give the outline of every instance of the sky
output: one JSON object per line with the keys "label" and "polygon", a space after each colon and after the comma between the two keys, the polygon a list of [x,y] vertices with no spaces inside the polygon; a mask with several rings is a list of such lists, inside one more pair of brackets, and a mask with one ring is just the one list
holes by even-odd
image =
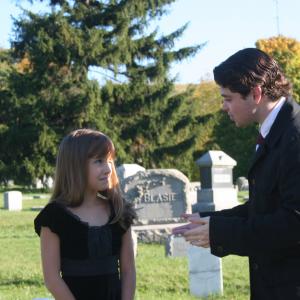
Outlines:
{"label": "sky", "polygon": [[[168,6],[168,14],[150,26],[150,28],[158,28],[159,35],[171,33],[186,23],[190,23],[188,27],[181,38],[176,43],[176,48],[198,45],[206,42],[206,44],[195,56],[177,64],[172,65],[170,72],[171,77],[176,77],[176,83],[199,83],[201,80],[212,79],[212,72],[213,68],[238,50],[249,47],[255,47],[255,43],[258,39],[274,37],[280,34],[300,41],[300,0],[182,0],[178,0]],[[28,5],[26,0],[0,0],[0,47],[5,48],[10,48],[10,40],[13,36],[13,26],[12,17],[16,18],[20,15],[20,10],[15,3],[37,12],[43,10],[42,5]]]}

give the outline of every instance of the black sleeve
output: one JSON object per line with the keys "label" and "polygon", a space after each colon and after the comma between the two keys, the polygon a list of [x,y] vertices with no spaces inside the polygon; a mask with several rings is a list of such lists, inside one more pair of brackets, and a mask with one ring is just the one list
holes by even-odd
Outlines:
{"label": "black sleeve", "polygon": [[124,234],[129,228],[129,227],[133,225],[135,220],[137,219],[137,215],[132,203],[128,202],[129,201],[124,200],[124,207],[123,220],[123,224]]}
{"label": "black sleeve", "polygon": [[58,204],[57,204],[53,202],[48,204],[39,212],[39,213],[34,220],[34,224],[35,232],[39,235],[40,235],[41,227],[47,227],[54,233],[59,234],[58,224],[57,219],[59,215],[58,210]]}
{"label": "black sleeve", "polygon": [[243,204],[236,206],[230,209],[226,209],[218,211],[204,212],[199,212],[200,217],[213,216],[234,217],[242,217],[246,218],[248,215],[248,201]]}
{"label": "black sleeve", "polygon": [[280,201],[278,208],[274,211],[266,214],[258,214],[252,217],[245,218],[238,216],[233,217],[221,216],[212,216],[210,220],[210,241],[212,254],[221,257],[230,254],[245,255],[247,256],[259,253],[267,253],[284,251],[290,247],[299,247],[300,241],[300,143],[299,132],[297,135],[291,135],[285,142],[281,152],[280,165],[280,174],[278,178],[278,185]]}

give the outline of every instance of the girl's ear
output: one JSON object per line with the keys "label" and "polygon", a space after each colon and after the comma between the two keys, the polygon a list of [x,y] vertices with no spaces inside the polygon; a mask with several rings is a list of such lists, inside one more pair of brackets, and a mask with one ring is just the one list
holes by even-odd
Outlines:
{"label": "girl's ear", "polygon": [[252,89],[253,98],[256,104],[259,104],[262,98],[262,90],[260,86],[256,86],[253,88]]}

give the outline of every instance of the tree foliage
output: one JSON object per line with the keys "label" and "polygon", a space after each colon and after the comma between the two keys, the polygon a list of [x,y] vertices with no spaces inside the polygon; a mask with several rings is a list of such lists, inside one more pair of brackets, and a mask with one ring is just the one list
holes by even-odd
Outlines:
{"label": "tree foliage", "polygon": [[277,60],[283,70],[285,74],[293,84],[293,95],[296,101],[300,102],[300,42],[295,39],[279,35],[279,36],[266,39],[261,39],[256,42],[256,47],[264,51],[273,57]]}
{"label": "tree foliage", "polygon": [[[191,110],[192,90],[180,94],[174,93],[174,83],[168,74],[171,64],[182,60],[196,53],[203,45],[173,50],[176,41],[184,32],[186,25],[166,36],[159,36],[158,31],[147,32],[149,23],[165,14],[168,5],[175,0],[102,0],[89,0],[81,1],[53,0],[43,2],[52,6],[51,12],[36,14],[26,11],[24,17],[15,21],[15,38],[12,44],[14,55],[13,59],[20,66],[9,74],[7,90],[1,92],[1,110],[9,106],[9,111],[2,112],[0,122],[7,125],[6,131],[0,132],[3,149],[9,149],[9,153],[3,157],[2,163],[5,175],[23,183],[30,183],[34,178],[52,174],[58,143],[67,132],[78,127],[91,127],[99,129],[111,136],[116,145],[120,162],[137,162],[147,168],[156,167],[177,167],[189,175],[189,166],[185,165],[184,154],[190,153],[196,137],[196,114]],[[88,77],[89,69],[96,68],[114,80],[109,80],[102,86]],[[183,169],[180,165],[179,157],[183,159]]]}

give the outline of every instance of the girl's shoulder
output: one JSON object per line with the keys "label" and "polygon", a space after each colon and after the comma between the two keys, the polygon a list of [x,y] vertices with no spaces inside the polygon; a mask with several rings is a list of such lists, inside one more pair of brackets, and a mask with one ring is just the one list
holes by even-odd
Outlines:
{"label": "girl's shoulder", "polygon": [[119,227],[123,234],[124,233],[134,224],[134,222],[137,218],[136,210],[134,209],[133,204],[127,201],[123,198],[123,211],[118,222]]}
{"label": "girl's shoulder", "polygon": [[45,216],[51,216],[55,215],[60,214],[65,210],[65,205],[60,202],[56,201],[52,201],[48,203],[47,203],[43,209],[40,212],[38,216],[40,215]]}
{"label": "girl's shoulder", "polygon": [[53,232],[57,234],[59,233],[59,220],[61,219],[64,212],[64,206],[63,204],[56,201],[52,201],[47,204],[46,205],[38,214],[34,220],[34,224],[35,230],[38,235],[40,235],[41,227],[47,227]]}

